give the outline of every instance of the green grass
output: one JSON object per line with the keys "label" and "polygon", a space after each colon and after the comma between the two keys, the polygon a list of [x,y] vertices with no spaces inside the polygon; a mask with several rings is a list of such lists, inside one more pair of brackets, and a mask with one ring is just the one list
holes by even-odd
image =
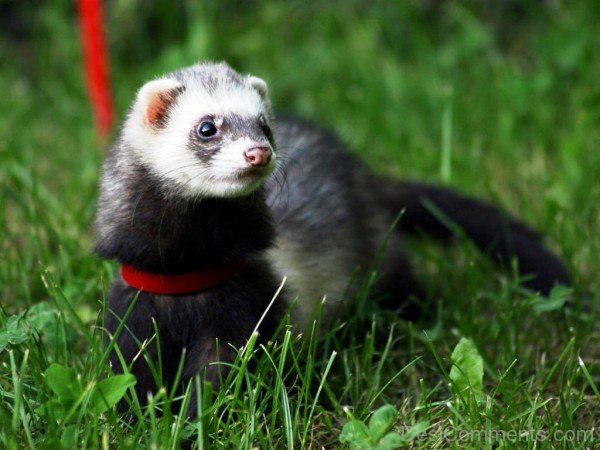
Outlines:
{"label": "green grass", "polygon": [[[320,337],[298,343],[291,333],[262,351],[250,344],[240,356],[220,391],[202,390],[200,421],[187,424],[175,409],[170,392],[159,392],[138,422],[132,424],[97,398],[106,375],[102,320],[105,293],[117,267],[92,255],[92,229],[100,167],[106,146],[96,139],[82,75],[77,25],[71,3],[63,0],[36,7],[14,6],[31,35],[21,40],[0,31],[0,90],[3,94],[0,125],[0,448],[177,448],[185,437],[202,448],[344,448],[339,436],[348,421],[358,430],[382,404],[396,407],[391,430],[401,433],[404,445],[422,448],[465,447],[468,439],[485,430],[495,440],[470,442],[475,448],[592,448],[600,441],[599,295],[600,213],[600,9],[596,2],[523,2],[519,15],[514,1],[496,10],[482,2],[443,2],[435,7],[416,6],[421,2],[260,2],[189,5],[186,15],[158,0],[142,11],[137,1],[108,1],[113,87],[121,118],[137,88],[150,77],[202,59],[225,59],[238,69],[267,79],[276,110],[296,112],[335,130],[378,172],[442,183],[495,202],[543,232],[548,245],[563,257],[575,277],[574,307],[553,308],[519,286],[516,277],[498,271],[466,241],[459,249],[442,250],[431,243],[409,243],[417,270],[441,302],[435,323],[409,324],[376,309],[368,299],[368,282],[353,307]],[[483,363],[482,391],[461,382],[450,355],[463,336],[471,339]],[[582,293],[589,297],[590,311],[582,310]],[[248,359],[255,359],[255,370],[245,370]]]}

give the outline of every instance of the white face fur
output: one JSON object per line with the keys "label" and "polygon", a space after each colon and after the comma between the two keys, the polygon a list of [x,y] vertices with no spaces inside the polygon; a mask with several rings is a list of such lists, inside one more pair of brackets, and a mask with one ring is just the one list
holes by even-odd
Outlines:
{"label": "white face fur", "polygon": [[[270,108],[265,81],[255,77],[239,75],[224,64],[201,64],[184,70],[173,77],[161,78],[147,83],[141,88],[123,129],[123,140],[126,148],[131,149],[136,158],[156,176],[171,188],[175,188],[179,195],[190,197],[234,197],[248,194],[257,188],[274,169],[275,155],[269,126]],[[271,152],[270,161],[259,167],[251,165],[244,153],[256,146]],[[198,128],[208,122],[210,131],[216,131],[215,135],[208,138],[204,137]]]}

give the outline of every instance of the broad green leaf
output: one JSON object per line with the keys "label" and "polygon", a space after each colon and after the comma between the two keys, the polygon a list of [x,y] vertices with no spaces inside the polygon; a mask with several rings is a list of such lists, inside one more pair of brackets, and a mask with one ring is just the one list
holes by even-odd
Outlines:
{"label": "broad green leaf", "polygon": [[18,315],[13,315],[6,320],[4,328],[0,332],[0,351],[4,350],[9,345],[13,345],[23,343],[29,338],[29,334],[25,324],[22,320],[23,314]]}
{"label": "broad green leaf", "polygon": [[534,299],[533,308],[536,313],[542,313],[554,311],[561,309],[565,304],[573,292],[573,289],[562,285],[553,286],[548,298],[543,298],[545,297]]}
{"label": "broad green leaf", "polygon": [[66,415],[69,408],[73,401],[74,400],[68,400],[62,401],[57,398],[53,398],[48,401],[42,405],[36,408],[35,412],[42,416],[59,420]]}
{"label": "broad green leaf", "polygon": [[406,442],[399,433],[392,432],[387,434],[378,442],[376,446],[373,447],[374,450],[393,450],[405,446]]}
{"label": "broad green leaf", "polygon": [[369,421],[369,433],[373,442],[377,442],[394,423],[397,413],[396,409],[391,405],[384,405],[376,410],[371,417]]}
{"label": "broad green leaf", "polygon": [[75,399],[82,393],[82,389],[78,379],[77,373],[74,369],[54,363],[45,371],[45,378],[48,385],[57,395],[59,397],[67,399]]}
{"label": "broad green leaf", "polygon": [[467,338],[462,338],[459,342],[452,353],[451,358],[453,365],[450,372],[450,378],[454,383],[459,392],[470,390],[477,398],[481,398],[483,394],[483,361],[473,341]]}
{"label": "broad green leaf", "polygon": [[36,304],[29,308],[26,318],[27,322],[32,328],[36,330],[39,335],[43,336],[45,343],[55,347],[71,346],[77,340],[77,333],[74,327],[61,319],[58,310],[47,302],[42,302]]}
{"label": "broad green leaf", "polygon": [[414,425],[403,434],[403,438],[405,442],[410,442],[417,438],[420,434],[426,431],[429,426],[429,421],[421,421]]}
{"label": "broad green leaf", "polygon": [[61,444],[64,449],[73,449],[78,447],[77,442],[79,435],[79,425],[71,425],[66,427],[61,438]]}
{"label": "broad green leaf", "polygon": [[363,422],[356,420],[352,420],[345,424],[340,435],[340,442],[350,444],[351,448],[366,449],[372,448],[367,427]]}
{"label": "broad green leaf", "polygon": [[125,394],[128,388],[134,386],[136,383],[136,379],[134,375],[130,374],[112,376],[101,381],[96,385],[91,395],[89,404],[91,412],[98,413],[103,412],[117,404]]}
{"label": "broad green leaf", "polygon": [[40,332],[50,326],[52,326],[57,322],[58,311],[46,302],[41,302],[33,305],[28,309],[26,318],[28,323],[34,328]]}

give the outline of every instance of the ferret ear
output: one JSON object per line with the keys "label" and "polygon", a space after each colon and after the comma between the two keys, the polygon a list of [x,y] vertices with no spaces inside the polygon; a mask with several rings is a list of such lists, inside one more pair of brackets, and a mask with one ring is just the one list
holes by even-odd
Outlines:
{"label": "ferret ear", "polygon": [[160,128],[164,126],[166,122],[170,108],[178,97],[186,88],[178,81],[173,79],[159,79],[148,82],[142,87],[138,93],[136,103],[136,108],[143,116],[144,124],[154,128]]}
{"label": "ferret ear", "polygon": [[263,99],[263,100],[268,101],[268,88],[267,83],[262,79],[254,76],[250,76],[249,75],[248,80],[252,87],[257,90],[260,95]]}

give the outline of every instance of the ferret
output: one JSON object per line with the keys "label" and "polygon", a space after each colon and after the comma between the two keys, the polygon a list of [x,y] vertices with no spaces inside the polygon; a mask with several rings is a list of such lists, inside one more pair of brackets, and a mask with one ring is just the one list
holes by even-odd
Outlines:
{"label": "ferret", "polygon": [[[456,225],[482,250],[505,263],[516,259],[526,287],[545,295],[558,283],[570,285],[570,276],[561,261],[543,246],[537,234],[516,219],[490,205],[444,188],[422,183],[398,181],[373,174],[335,135],[301,119],[273,116],[266,82],[255,76],[240,74],[224,63],[199,63],[148,82],[139,90],[114,146],[105,161],[96,223],[98,256],[121,263],[121,275],[115,278],[109,293],[106,324],[109,335],[116,336],[119,352],[113,352],[110,363],[115,371],[123,371],[122,360],[137,378],[137,391],[141,400],[158,387],[151,365],[160,359],[162,384],[171,387],[181,360],[183,385],[199,373],[209,381],[218,384],[225,363],[231,360],[256,329],[263,340],[271,339],[291,302],[297,299],[291,318],[298,330],[306,329],[323,298],[326,317],[331,317],[347,299],[350,281],[370,267],[384,244],[385,251],[378,267],[380,275],[373,289],[385,308],[394,309],[411,321],[417,318],[420,310],[412,299],[425,299],[426,291],[414,276],[401,242],[402,233],[426,233],[443,240],[451,240]],[[272,301],[285,276],[287,280],[281,293]],[[189,411],[195,411],[195,395]],[[396,230],[389,234],[398,216]]]}

